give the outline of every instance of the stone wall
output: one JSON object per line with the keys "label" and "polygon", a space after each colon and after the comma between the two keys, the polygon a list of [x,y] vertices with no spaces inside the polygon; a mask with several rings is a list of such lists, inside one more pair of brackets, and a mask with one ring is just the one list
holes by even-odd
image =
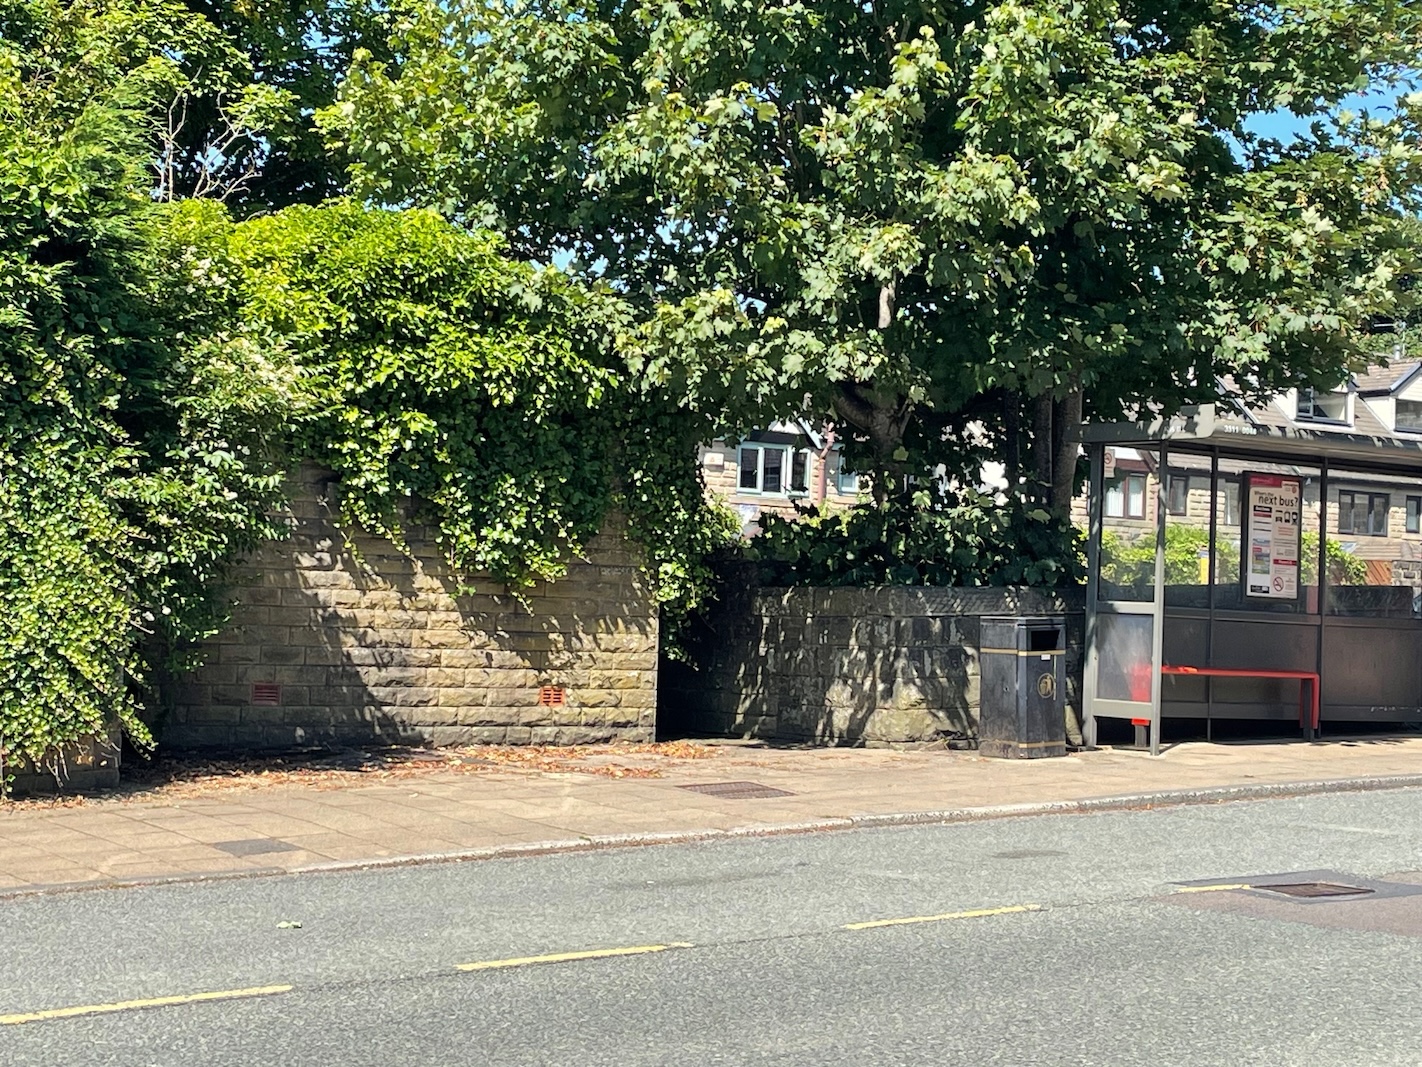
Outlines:
{"label": "stone wall", "polygon": [[694,627],[689,644],[691,664],[665,662],[661,680],[659,721],[664,732],[746,736],[834,744],[889,745],[976,737],[978,717],[978,634],[983,615],[1066,614],[1068,622],[1068,705],[1079,712],[1083,615],[1081,594],[1062,597],[1033,590],[894,587],[863,589],[754,589],[745,581],[732,581],[724,599]]}
{"label": "stone wall", "polygon": [[658,617],[631,548],[614,527],[594,540],[562,581],[535,587],[520,600],[496,584],[475,581],[476,592],[464,596],[424,530],[409,530],[408,553],[381,539],[340,528],[333,508],[334,478],[309,468],[296,479],[288,518],[292,537],[259,550],[237,576],[232,624],[206,649],[206,665],[177,684],[159,733],[163,744],[180,748],[249,748],[380,742],[484,743],[565,743],[653,739],[656,711]]}
{"label": "stone wall", "polygon": [[0,777],[11,777],[10,788],[14,796],[47,795],[62,792],[86,792],[117,787],[119,783],[121,744],[119,728],[115,723],[106,733],[62,746],[56,768],[37,768],[27,763],[0,767]]}

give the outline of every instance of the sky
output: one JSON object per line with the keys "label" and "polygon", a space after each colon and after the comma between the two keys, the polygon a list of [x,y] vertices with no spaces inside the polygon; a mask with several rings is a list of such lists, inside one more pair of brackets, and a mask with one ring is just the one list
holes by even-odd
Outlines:
{"label": "sky", "polygon": [[[1254,116],[1245,124],[1252,133],[1285,141],[1296,135],[1308,132],[1314,117],[1302,118],[1285,110]],[[1344,102],[1345,107],[1356,112],[1365,109],[1380,112],[1390,109],[1400,92],[1406,91],[1405,87],[1397,89],[1373,90],[1367,93],[1356,94]]]}

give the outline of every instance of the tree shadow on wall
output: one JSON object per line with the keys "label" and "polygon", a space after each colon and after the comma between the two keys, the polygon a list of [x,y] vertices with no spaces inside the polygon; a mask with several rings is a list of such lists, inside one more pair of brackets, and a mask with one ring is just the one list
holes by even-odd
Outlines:
{"label": "tree shadow on wall", "polygon": [[975,734],[971,708],[976,702],[976,672],[972,662],[977,644],[976,620],[872,614],[862,609],[872,591],[853,590],[854,597],[827,595],[821,590],[764,590],[760,599],[748,582],[730,582],[723,598],[687,625],[685,662],[663,659],[659,717],[661,736],[713,735],[769,738],[796,743],[841,745],[963,740]]}
{"label": "tree shadow on wall", "polygon": [[656,609],[642,587],[635,559],[614,533],[597,539],[563,582],[535,587],[519,598],[493,582],[466,593],[425,530],[410,528],[404,550],[386,540],[340,526],[330,505],[330,480],[311,479],[292,498],[290,539],[265,546],[244,568],[230,627],[211,645],[208,665],[178,686],[174,712],[163,733],[167,744],[184,748],[495,742],[569,744],[618,739],[650,740],[653,732],[657,628]]}

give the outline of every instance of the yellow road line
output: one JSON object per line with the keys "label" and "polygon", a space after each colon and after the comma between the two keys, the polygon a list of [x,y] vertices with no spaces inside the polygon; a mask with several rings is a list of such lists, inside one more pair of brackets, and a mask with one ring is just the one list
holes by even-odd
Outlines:
{"label": "yellow road line", "polygon": [[539,964],[639,955],[692,947],[689,943],[672,943],[589,950],[458,964],[457,969],[464,971],[479,971],[518,967]]}
{"label": "yellow road line", "polygon": [[1200,886],[1189,886],[1177,888],[1173,891],[1178,894],[1211,892],[1250,889],[1252,885],[1245,883],[1233,883],[1231,884],[1216,884]]}
{"label": "yellow road line", "polygon": [[845,924],[842,929],[851,930],[859,930],[892,926],[924,923],[1040,911],[1042,906],[1034,904],[1024,904],[991,908],[970,910],[934,915],[896,918]]}
{"label": "yellow road line", "polygon": [[27,1013],[0,1015],[0,1025],[15,1025],[33,1022],[119,1012],[137,1009],[266,996],[290,992],[293,988],[290,984],[269,986],[132,1000],[110,1003],[50,1009]]}

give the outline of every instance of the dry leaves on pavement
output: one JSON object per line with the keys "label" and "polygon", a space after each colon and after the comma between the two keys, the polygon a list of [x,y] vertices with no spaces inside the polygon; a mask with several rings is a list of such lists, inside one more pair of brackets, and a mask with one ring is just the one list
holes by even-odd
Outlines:
{"label": "dry leaves on pavement", "polygon": [[620,743],[579,746],[545,746],[483,745],[438,749],[399,747],[220,756],[162,753],[147,764],[130,760],[123,767],[119,789],[89,796],[65,794],[7,801],[9,808],[79,806],[86,803],[191,798],[229,791],[293,785],[322,789],[348,788],[371,782],[416,778],[439,772],[476,773],[590,774],[616,779],[663,777],[662,763],[710,758],[715,748],[685,741],[645,743]]}

